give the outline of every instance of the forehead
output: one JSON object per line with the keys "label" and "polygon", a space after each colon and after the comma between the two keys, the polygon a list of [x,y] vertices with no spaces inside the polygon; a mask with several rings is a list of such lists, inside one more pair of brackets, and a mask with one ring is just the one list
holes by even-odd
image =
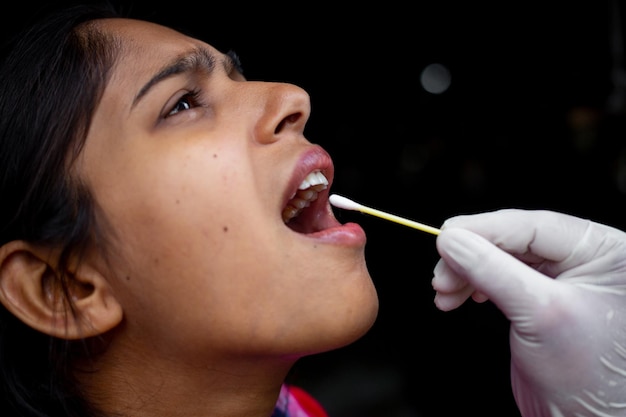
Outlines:
{"label": "forehead", "polygon": [[125,95],[130,93],[149,80],[166,63],[185,55],[201,46],[212,54],[218,56],[223,55],[211,46],[197,39],[185,35],[168,27],[146,21],[123,18],[114,18],[112,19],[103,19],[97,23],[100,29],[111,34],[119,43],[120,47],[109,85],[105,88],[109,93],[113,90],[124,91]]}
{"label": "forehead", "polygon": [[106,32],[111,34],[120,42],[122,49],[121,59],[125,58],[131,60],[152,58],[156,62],[182,54],[201,45],[215,54],[220,53],[209,45],[199,40],[183,34],[169,27],[146,21],[122,18],[114,18],[112,19],[103,19],[98,22],[99,27]]}
{"label": "forehead", "polygon": [[132,46],[149,51],[151,47],[159,49],[171,47],[178,43],[185,42],[192,44],[196,44],[200,41],[189,37],[171,28],[151,22],[133,19],[123,18],[112,18],[110,19],[102,19],[97,22],[98,26],[103,30],[112,34],[121,40],[123,45]]}

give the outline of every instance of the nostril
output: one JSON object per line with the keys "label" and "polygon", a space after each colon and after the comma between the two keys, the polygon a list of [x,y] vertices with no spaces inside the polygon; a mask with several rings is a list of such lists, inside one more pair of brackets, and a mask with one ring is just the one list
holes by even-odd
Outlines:
{"label": "nostril", "polygon": [[302,115],[301,113],[294,113],[285,117],[277,126],[275,130],[276,134],[281,132],[287,125],[291,125],[295,124],[301,119]]}

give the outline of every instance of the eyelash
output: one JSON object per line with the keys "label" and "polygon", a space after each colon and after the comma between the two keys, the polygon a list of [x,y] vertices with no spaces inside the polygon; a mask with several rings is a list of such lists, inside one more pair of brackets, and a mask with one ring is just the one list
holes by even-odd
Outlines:
{"label": "eyelash", "polygon": [[[180,97],[170,111],[167,113],[166,118],[171,117],[183,111],[189,110],[196,107],[201,106],[203,104],[200,99],[201,91],[199,90],[192,90]],[[188,107],[184,108],[179,108],[179,104],[184,102],[188,103]]]}
{"label": "eyelash", "polygon": [[[180,97],[170,111],[166,114],[165,118],[168,118],[174,116],[182,111],[189,110],[193,108],[202,106],[203,104],[200,98],[201,96],[201,91],[197,89],[194,89]],[[230,58],[234,66],[234,70],[235,70],[243,75],[243,70],[239,56],[232,50],[231,50],[226,53]],[[183,108],[179,108],[179,104],[184,102],[189,103],[189,107]]]}
{"label": "eyelash", "polygon": [[243,70],[242,64],[240,58],[236,52],[232,50],[228,50],[227,54],[231,59],[235,70],[242,74],[244,73]]}

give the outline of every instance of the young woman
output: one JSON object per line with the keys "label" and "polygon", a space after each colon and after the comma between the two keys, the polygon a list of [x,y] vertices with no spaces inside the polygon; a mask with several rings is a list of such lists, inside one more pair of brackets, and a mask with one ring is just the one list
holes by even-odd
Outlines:
{"label": "young woman", "polygon": [[378,312],[378,299],[364,260],[365,233],[357,224],[339,224],[327,200],[333,177],[332,157],[302,136],[310,111],[309,95],[295,85],[245,80],[237,56],[158,24],[116,16],[115,11],[78,6],[48,17],[17,39],[0,68],[0,300],[2,304],[0,350],[3,415],[70,416],[294,416],[325,413],[304,393],[283,383],[292,366],[300,357],[337,348],[355,341],[371,327]]}
{"label": "young woman", "polygon": [[[327,201],[334,174],[331,156],[302,136],[311,109],[308,94],[294,85],[245,81],[237,57],[164,26],[118,15],[111,9],[76,7],[51,15],[14,39],[0,66],[0,408],[3,416],[120,416],[325,417],[327,412],[307,393],[284,382],[299,358],[351,344],[369,330],[378,314],[378,299],[364,259],[365,233],[356,223],[339,224]],[[480,301],[492,300],[511,322],[511,375],[516,401],[523,416],[626,416],[626,338],[624,328],[626,285],[626,234],[618,229],[563,214],[545,211],[503,210],[448,219],[435,242],[441,258],[434,271],[435,305],[443,311],[455,309],[469,298]]]}

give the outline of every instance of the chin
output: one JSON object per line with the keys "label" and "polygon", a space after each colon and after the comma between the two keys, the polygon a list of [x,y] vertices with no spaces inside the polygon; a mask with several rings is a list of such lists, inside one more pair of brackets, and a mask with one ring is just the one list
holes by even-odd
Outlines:
{"label": "chin", "polygon": [[336,314],[333,319],[333,323],[328,327],[332,329],[328,331],[329,339],[328,337],[329,346],[326,350],[332,350],[346,346],[355,342],[367,334],[374,324],[378,316],[379,304],[375,290],[369,299],[364,299],[358,305],[353,305],[353,307]]}

